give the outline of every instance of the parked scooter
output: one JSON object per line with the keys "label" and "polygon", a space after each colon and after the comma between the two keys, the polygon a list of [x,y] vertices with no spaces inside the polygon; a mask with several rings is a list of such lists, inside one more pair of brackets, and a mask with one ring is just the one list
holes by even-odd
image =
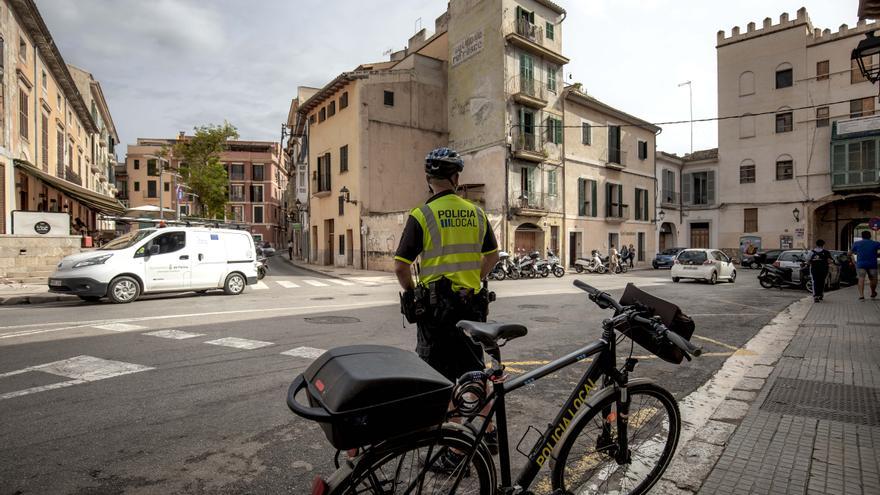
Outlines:
{"label": "parked scooter", "polygon": [[758,278],[760,285],[765,288],[776,288],[789,287],[801,289],[805,288],[812,293],[812,281],[809,275],[809,268],[805,265],[800,268],[800,280],[797,281],[793,280],[794,269],[787,267],[778,267],[772,264],[762,265]]}
{"label": "parked scooter", "polygon": [[534,278],[539,274],[536,268],[536,262],[539,256],[538,252],[534,252],[528,255],[524,255],[518,258],[516,267],[519,273],[520,278]]}
{"label": "parked scooter", "polygon": [[534,267],[537,274],[544,278],[548,277],[551,272],[550,264],[548,259],[539,259],[539,253],[536,251],[531,255],[535,261]]}
{"label": "parked scooter", "polygon": [[590,258],[580,258],[576,260],[574,267],[577,273],[582,273],[585,271],[588,273],[593,273],[604,274],[607,270],[607,258],[603,261],[596,250],[593,250]]}
{"label": "parked scooter", "polygon": [[267,274],[268,270],[268,258],[264,256],[265,257],[259,257],[257,261],[257,276],[258,280],[262,280]]}
{"label": "parked scooter", "polygon": [[492,270],[488,275],[489,279],[501,281],[508,277],[510,266],[510,257],[508,253],[503,251],[498,251],[499,258]]}
{"label": "parked scooter", "polygon": [[550,271],[555,277],[560,278],[565,275],[565,270],[560,261],[559,257],[554,254],[553,252],[548,250],[548,266]]}

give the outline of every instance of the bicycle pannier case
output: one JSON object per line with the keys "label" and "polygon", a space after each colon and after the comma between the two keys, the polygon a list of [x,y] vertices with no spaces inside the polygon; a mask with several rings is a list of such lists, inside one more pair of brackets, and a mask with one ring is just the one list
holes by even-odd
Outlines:
{"label": "bicycle pannier case", "polygon": [[325,352],[302,373],[307,383],[309,404],[313,407],[322,407],[332,416],[329,422],[320,424],[329,442],[336,448],[342,450],[373,444],[391,437],[439,424],[444,421],[451,397],[453,384],[412,352],[392,347],[375,345],[358,345],[335,348]]}
{"label": "bicycle pannier case", "polygon": [[[638,289],[634,284],[628,283],[619,302],[623,306],[637,304],[645,306],[650,309],[654,316],[659,316],[664,325],[672,331],[689,341],[695,329],[694,321],[682,312],[677,305]],[[617,329],[647,350],[664,360],[676,364],[681,363],[684,358],[683,352],[676,346],[668,341],[658,343],[654,338],[651,329],[646,329],[634,323]]]}

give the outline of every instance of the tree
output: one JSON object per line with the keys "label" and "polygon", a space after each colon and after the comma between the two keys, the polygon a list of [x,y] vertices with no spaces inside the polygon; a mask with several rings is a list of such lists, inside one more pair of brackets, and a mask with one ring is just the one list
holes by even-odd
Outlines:
{"label": "tree", "polygon": [[197,202],[202,208],[204,218],[222,218],[228,199],[228,175],[219,158],[227,140],[239,138],[237,129],[226,121],[221,125],[206,125],[193,128],[196,134],[177,143],[173,147],[173,157],[180,161],[180,173],[184,181],[197,196]]}

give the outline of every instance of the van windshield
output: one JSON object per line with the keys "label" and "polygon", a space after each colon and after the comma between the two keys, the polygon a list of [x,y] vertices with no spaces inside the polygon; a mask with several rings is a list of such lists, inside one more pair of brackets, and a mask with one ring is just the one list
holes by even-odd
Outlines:
{"label": "van windshield", "polygon": [[155,232],[155,229],[144,229],[119,237],[99,248],[98,250],[119,250],[129,248]]}

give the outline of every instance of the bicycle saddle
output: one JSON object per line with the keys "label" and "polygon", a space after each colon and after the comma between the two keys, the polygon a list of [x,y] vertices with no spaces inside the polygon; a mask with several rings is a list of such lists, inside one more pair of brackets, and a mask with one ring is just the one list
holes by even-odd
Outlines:
{"label": "bicycle saddle", "polygon": [[468,333],[473,340],[479,343],[491,346],[495,344],[498,339],[504,339],[508,341],[527,334],[527,329],[524,325],[513,323],[482,322],[463,320],[457,323],[458,328]]}

